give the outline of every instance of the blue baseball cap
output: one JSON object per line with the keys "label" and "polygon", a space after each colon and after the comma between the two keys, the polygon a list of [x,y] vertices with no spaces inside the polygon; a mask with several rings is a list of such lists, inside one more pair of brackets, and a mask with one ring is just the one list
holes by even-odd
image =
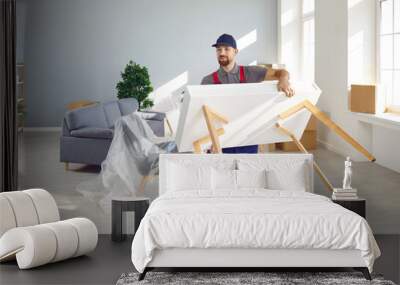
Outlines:
{"label": "blue baseball cap", "polygon": [[236,49],[237,47],[236,42],[233,36],[228,34],[223,34],[217,39],[216,43],[212,45],[212,47],[216,47],[220,45],[223,45],[230,46]]}

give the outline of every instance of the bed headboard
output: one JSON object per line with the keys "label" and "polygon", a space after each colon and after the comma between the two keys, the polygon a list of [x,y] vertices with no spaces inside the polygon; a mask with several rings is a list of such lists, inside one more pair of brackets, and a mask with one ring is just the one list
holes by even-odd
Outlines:
{"label": "bed headboard", "polygon": [[199,166],[204,165],[210,166],[215,165],[221,167],[221,165],[237,170],[239,165],[250,166],[260,164],[269,166],[273,168],[277,166],[284,166],[286,171],[290,171],[291,167],[300,164],[305,168],[305,174],[304,185],[300,185],[308,192],[313,192],[313,158],[312,154],[231,154],[179,154],[161,154],[159,162],[159,196],[168,191],[168,183],[171,183],[167,177],[172,175],[167,173],[173,169],[172,164]]}

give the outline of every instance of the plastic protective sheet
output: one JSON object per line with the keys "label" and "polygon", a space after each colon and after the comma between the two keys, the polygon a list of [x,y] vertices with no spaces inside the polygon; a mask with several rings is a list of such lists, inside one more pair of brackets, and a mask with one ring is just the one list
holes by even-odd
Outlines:
{"label": "plastic protective sheet", "polygon": [[170,153],[177,152],[176,144],[171,137],[157,137],[145,120],[141,118],[139,113],[136,112],[122,117],[115,122],[114,131],[114,136],[107,156],[101,166],[101,171],[99,176],[93,180],[84,182],[78,185],[77,191],[100,205],[108,213],[111,205],[111,197],[144,196],[154,198],[158,195],[158,169],[159,155],[163,153]]}

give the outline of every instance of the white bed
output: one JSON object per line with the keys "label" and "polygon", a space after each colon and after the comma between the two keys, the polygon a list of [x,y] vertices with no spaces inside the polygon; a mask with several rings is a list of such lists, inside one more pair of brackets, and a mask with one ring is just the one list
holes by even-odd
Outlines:
{"label": "white bed", "polygon": [[160,156],[160,197],[154,201],[142,221],[134,238],[132,246],[132,261],[137,270],[145,274],[149,268],[160,267],[348,267],[362,268],[366,279],[372,270],[374,260],[381,254],[366,220],[322,196],[313,194],[312,155],[306,154],[265,154],[261,155],[237,154],[194,155],[190,154],[169,154]]}

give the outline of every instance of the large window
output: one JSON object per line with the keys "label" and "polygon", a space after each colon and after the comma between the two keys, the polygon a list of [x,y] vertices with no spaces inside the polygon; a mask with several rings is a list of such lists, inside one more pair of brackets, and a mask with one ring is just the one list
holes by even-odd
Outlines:
{"label": "large window", "polygon": [[380,0],[379,43],[379,68],[378,70],[380,82],[385,99],[386,108],[391,109],[399,110],[400,106],[400,0]]}
{"label": "large window", "polygon": [[315,50],[315,44],[314,27],[315,23],[314,8],[314,0],[303,0],[302,3],[302,54],[301,68],[302,78],[306,80],[314,80]]}

